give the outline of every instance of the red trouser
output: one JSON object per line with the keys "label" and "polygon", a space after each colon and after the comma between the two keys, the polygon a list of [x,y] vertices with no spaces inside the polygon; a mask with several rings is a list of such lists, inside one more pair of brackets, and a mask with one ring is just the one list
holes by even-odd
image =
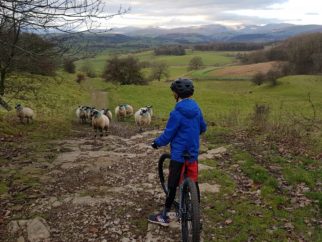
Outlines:
{"label": "red trouser", "polygon": [[197,182],[198,180],[198,162],[196,161],[188,162],[190,161],[185,161],[185,163],[183,165],[181,172],[179,184],[181,184],[186,176],[193,180],[191,181]]}
{"label": "red trouser", "polygon": [[196,182],[198,193],[198,197],[200,197],[199,193],[199,189],[197,181],[198,181],[198,162],[196,161],[191,162],[187,161],[183,163],[171,160],[170,163],[169,170],[168,185],[169,193],[166,199],[165,206],[166,211],[170,211],[172,205],[175,198],[176,190],[177,186],[182,183],[185,177],[189,177],[190,178],[195,182]]}

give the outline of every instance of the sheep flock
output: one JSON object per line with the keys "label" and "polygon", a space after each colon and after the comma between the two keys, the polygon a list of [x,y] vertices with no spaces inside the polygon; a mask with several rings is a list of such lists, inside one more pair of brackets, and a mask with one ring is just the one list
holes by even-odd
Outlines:
{"label": "sheep flock", "polygon": [[[101,109],[96,109],[95,107],[87,106],[79,106],[75,112],[77,119],[80,124],[90,124],[93,128],[95,132],[95,137],[97,136],[97,132],[100,132],[100,136],[103,136],[103,131],[105,131],[106,136],[109,129],[110,129],[113,118],[112,110],[107,108]],[[135,113],[133,107],[128,104],[121,104],[114,108],[115,122],[123,121],[127,118],[134,116],[134,120],[140,131],[148,127],[151,123],[152,118],[153,114],[152,106],[146,106],[139,108]],[[29,123],[34,120],[35,116],[34,112],[31,108],[25,107],[18,103],[15,108],[16,110],[16,114],[22,124],[26,119],[26,123]]]}
{"label": "sheep flock", "polygon": [[[113,118],[112,112],[109,108],[101,109],[96,109],[95,107],[87,106],[79,106],[76,110],[76,116],[79,123],[84,124],[90,124],[93,128],[95,132],[95,138],[99,130],[101,136],[103,136],[103,131],[105,131],[106,136],[109,129],[110,129]],[[135,123],[139,128],[140,132],[151,124],[151,121],[153,113],[152,106],[147,106],[139,108],[135,113],[133,107],[128,104],[121,104],[114,108],[115,120],[118,122],[123,121],[127,118],[134,116]]]}

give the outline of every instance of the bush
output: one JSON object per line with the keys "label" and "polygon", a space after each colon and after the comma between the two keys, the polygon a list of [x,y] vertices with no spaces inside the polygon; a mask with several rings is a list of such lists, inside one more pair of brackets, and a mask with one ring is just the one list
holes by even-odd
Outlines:
{"label": "bush", "polygon": [[79,83],[82,81],[84,81],[86,78],[84,73],[77,73],[76,78],[76,82]]}
{"label": "bush", "polygon": [[63,67],[66,72],[71,73],[75,73],[75,69],[76,69],[74,62],[72,59],[67,58],[65,59],[64,59],[63,63]]}
{"label": "bush", "polygon": [[94,70],[93,69],[92,64],[88,61],[87,61],[81,66],[80,70],[84,73],[89,77],[92,78],[96,77],[96,74]]}
{"label": "bush", "polygon": [[282,75],[279,70],[275,69],[273,69],[269,71],[268,72],[266,75],[266,82],[267,82],[273,86],[276,86],[277,84],[277,79],[281,77],[282,77]]}
{"label": "bush", "polygon": [[164,62],[156,62],[152,64],[152,67],[150,79],[152,80],[156,80],[161,81],[162,77],[167,78],[169,77],[169,66]]}
{"label": "bush", "polygon": [[265,74],[264,74],[261,72],[260,72],[256,74],[252,77],[251,82],[257,85],[260,85],[264,83],[265,79]]}
{"label": "bush", "polygon": [[140,62],[135,58],[131,56],[129,56],[125,58],[120,58],[116,57],[112,58],[107,61],[107,64],[102,76],[106,81],[114,82],[116,83],[120,83],[121,85],[134,84],[142,85],[147,84],[148,81],[145,79],[142,73],[142,66]]}
{"label": "bush", "polygon": [[203,62],[202,58],[198,56],[196,56],[192,58],[189,63],[188,70],[188,71],[202,69],[200,68],[204,65]]}
{"label": "bush", "polygon": [[267,124],[270,111],[270,107],[268,105],[264,104],[256,104],[254,108],[254,112],[252,118],[252,124],[253,128],[260,129],[266,128]]}
{"label": "bush", "polygon": [[260,85],[266,82],[273,86],[276,86],[277,84],[277,79],[285,75],[286,69],[287,67],[283,65],[278,65],[280,66],[275,66],[274,68],[270,70],[265,74],[261,72],[255,74],[251,80],[251,82],[257,85]]}

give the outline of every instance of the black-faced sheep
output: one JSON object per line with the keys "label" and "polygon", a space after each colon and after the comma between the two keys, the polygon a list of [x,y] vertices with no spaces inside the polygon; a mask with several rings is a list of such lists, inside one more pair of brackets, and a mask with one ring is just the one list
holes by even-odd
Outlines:
{"label": "black-faced sheep", "polygon": [[146,127],[146,126],[150,125],[151,121],[151,115],[148,108],[146,107],[142,107],[144,108],[141,108],[136,112],[134,116],[135,118],[135,123],[139,126],[140,130],[141,131],[142,131],[142,127]]}
{"label": "black-faced sheep", "polygon": [[96,138],[97,130],[99,130],[101,134],[100,133],[101,138],[103,135],[103,130],[105,130],[107,136],[107,130],[108,132],[110,122],[108,117],[97,110],[94,110],[92,114],[92,127],[94,128],[95,134],[95,136]]}
{"label": "black-faced sheep", "polygon": [[33,110],[32,109],[27,107],[23,107],[21,104],[17,104],[15,107],[17,115],[21,122],[22,123],[24,123],[24,119],[28,120],[27,121],[28,124],[29,122],[29,120],[33,120],[35,115],[34,114]]}

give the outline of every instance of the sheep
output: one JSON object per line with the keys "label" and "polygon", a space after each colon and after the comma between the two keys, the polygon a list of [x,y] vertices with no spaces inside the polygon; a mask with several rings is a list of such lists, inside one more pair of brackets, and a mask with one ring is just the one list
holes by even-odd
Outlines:
{"label": "sheep", "polygon": [[85,107],[82,107],[79,112],[79,114],[80,122],[84,124],[85,122],[86,124],[86,112]]}
{"label": "sheep", "polygon": [[97,134],[97,130],[98,130],[102,133],[100,135],[102,138],[103,134],[103,128],[105,131],[107,136],[107,132],[109,128],[110,123],[108,117],[105,115],[101,113],[97,110],[94,110],[92,114],[92,127],[94,128],[95,134],[95,138]]}
{"label": "sheep", "polygon": [[78,109],[77,107],[75,114],[76,112],[76,116],[80,123],[85,123],[86,121],[86,115],[84,109],[86,107],[82,106],[78,106]]}
{"label": "sheep", "polygon": [[134,111],[132,106],[128,104],[124,104],[126,109],[126,116],[129,117],[129,116],[133,115],[133,113]]}
{"label": "sheep", "polygon": [[25,123],[23,121],[25,117],[27,121],[27,122],[28,124],[30,119],[31,120],[33,121],[35,114],[34,116],[34,112],[31,108],[25,107],[24,108],[21,104],[17,104],[15,107],[17,114],[18,118],[20,119],[21,123]]}
{"label": "sheep", "polygon": [[116,107],[115,110],[115,115],[118,121],[121,120],[123,120],[126,116],[126,109],[124,105],[120,105]]}
{"label": "sheep", "polygon": [[115,109],[115,115],[117,118],[117,120],[122,120],[126,117],[128,117],[132,115],[133,115],[133,107],[131,105],[127,104],[122,104],[118,106]]}
{"label": "sheep", "polygon": [[108,117],[111,122],[112,120],[112,111],[111,113],[110,109],[106,108],[107,109],[102,109],[100,112]]}
{"label": "sheep", "polygon": [[92,111],[96,108],[94,107],[85,107],[85,115],[87,120],[89,120],[89,123],[91,121],[92,117]]}
{"label": "sheep", "polygon": [[80,114],[82,107],[83,106],[78,106],[78,109],[77,107],[75,114],[76,112],[76,116],[79,120],[80,118]]}
{"label": "sheep", "polygon": [[152,119],[153,113],[152,105],[148,106],[144,106],[149,110],[147,111],[151,114],[150,115]]}
{"label": "sheep", "polygon": [[151,115],[148,108],[146,107],[142,107],[144,108],[141,108],[136,112],[134,116],[135,118],[135,123],[140,127],[140,131],[142,131],[142,127],[150,125],[151,121]]}

